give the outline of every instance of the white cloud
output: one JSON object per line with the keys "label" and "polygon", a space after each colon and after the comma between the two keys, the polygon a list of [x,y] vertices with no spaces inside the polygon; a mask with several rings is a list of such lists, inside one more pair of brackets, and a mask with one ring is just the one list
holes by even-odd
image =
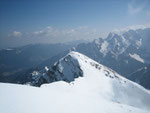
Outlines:
{"label": "white cloud", "polygon": [[47,26],[47,29],[52,30],[52,27],[51,26]]}
{"label": "white cloud", "polygon": [[14,31],[12,35],[15,37],[18,37],[22,36],[22,33],[18,31]]}
{"label": "white cloud", "polygon": [[53,29],[51,26],[49,26],[41,30],[37,31],[36,30],[33,34],[36,36],[44,36],[48,35],[46,36],[50,35]]}
{"label": "white cloud", "polygon": [[39,35],[43,33],[43,31],[41,30],[40,31],[36,31],[35,30],[34,35]]}
{"label": "white cloud", "polygon": [[136,0],[132,0],[129,4],[128,2],[128,13],[131,15],[135,15],[139,13],[144,9],[146,5],[145,6],[145,1],[143,2],[142,0],[142,3],[137,3],[137,1]]}
{"label": "white cloud", "polygon": [[49,38],[47,37],[51,38],[55,38],[57,40],[65,41],[78,40],[82,39],[87,40],[92,40],[96,38],[99,38],[101,35],[100,31],[95,29],[90,28],[86,26],[80,26],[75,28],[65,29],[58,29],[57,27],[57,29],[50,26],[46,27],[46,28],[36,31],[33,33],[35,37],[39,37],[44,38],[44,37]]}
{"label": "white cloud", "polygon": [[150,28],[150,24],[146,24],[144,25],[136,25],[128,26],[124,28],[116,29],[115,28],[112,32],[119,34],[121,34],[128,31],[129,30],[134,30],[141,29]]}
{"label": "white cloud", "polygon": [[144,7],[138,7],[134,8],[131,4],[128,4],[128,11],[130,15],[131,13],[131,15],[139,13],[143,8]]}

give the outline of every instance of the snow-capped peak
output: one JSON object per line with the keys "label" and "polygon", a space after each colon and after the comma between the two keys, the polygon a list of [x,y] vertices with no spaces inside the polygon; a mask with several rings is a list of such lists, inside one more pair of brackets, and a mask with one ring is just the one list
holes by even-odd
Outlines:
{"label": "snow-capped peak", "polygon": [[[18,109],[16,113],[20,113],[20,100],[23,106],[21,106],[21,110],[24,111],[25,109],[24,105],[26,105],[26,108],[32,108],[32,113],[40,113],[44,111],[46,113],[52,112],[75,113],[90,113],[94,111],[94,113],[98,113],[102,112],[105,113],[109,112],[124,113],[148,113],[150,109],[149,110],[150,100],[150,92],[139,85],[124,78],[118,74],[114,71],[102,65],[80,53],[72,51],[55,63],[53,68],[47,67],[39,72],[35,72],[32,74],[38,77],[35,82],[43,84],[42,85],[39,89],[34,88],[22,87],[18,86],[14,87],[7,85],[0,84],[0,89],[3,91],[0,93],[0,97],[4,97],[8,94],[8,90],[5,91],[4,89],[8,89],[10,88],[9,92],[17,89],[22,90],[20,95],[20,93],[16,93],[11,96],[9,101],[2,98],[1,99],[0,103],[5,103],[5,105],[11,105],[10,109],[14,108]],[[11,103],[13,98],[16,102],[15,105]],[[26,98],[32,99],[31,103],[26,100]],[[27,109],[26,112],[31,112],[31,109]],[[6,108],[2,106],[2,112]],[[45,83],[51,83],[49,84],[44,84]],[[20,97],[23,97],[21,100]],[[48,108],[51,107],[51,109]],[[41,108],[42,105],[42,110]]]}
{"label": "snow-capped peak", "polygon": [[[53,67],[45,67],[45,70],[43,70],[40,72],[32,73],[36,82],[34,80],[33,82],[34,85],[38,85],[38,86],[44,83],[49,83],[62,80],[67,82],[71,82],[75,80],[75,78],[86,76],[88,75],[86,74],[84,74],[83,68],[91,67],[93,70],[93,68],[98,71],[102,71],[108,77],[113,78],[117,78],[121,79],[123,77],[118,77],[118,74],[112,70],[100,64],[84,55],[78,52],[71,51],[70,53],[69,53],[65,56],[55,63]],[[35,77],[36,75],[37,77],[36,79]],[[43,80],[43,83],[42,82]]]}
{"label": "snow-capped peak", "polygon": [[76,87],[80,87],[80,88],[75,90],[83,89],[80,91],[81,93],[84,88],[84,93],[93,92],[94,92],[99,95],[101,95],[101,97],[112,101],[129,105],[146,109],[150,108],[147,106],[150,105],[150,93],[145,89],[139,85],[128,80],[124,78],[118,74],[114,71],[102,65],[82,54],[77,52],[72,51],[55,63],[54,66],[44,73],[39,74],[38,78],[39,78],[37,83],[40,83],[40,85],[45,83],[49,83],[59,81],[65,81],[68,83],[73,83]]}

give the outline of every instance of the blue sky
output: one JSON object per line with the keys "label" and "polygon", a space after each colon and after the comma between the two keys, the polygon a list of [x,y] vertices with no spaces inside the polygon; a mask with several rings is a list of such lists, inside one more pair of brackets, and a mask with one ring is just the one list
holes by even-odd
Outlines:
{"label": "blue sky", "polygon": [[19,46],[31,43],[51,43],[64,42],[74,40],[83,39],[87,40],[107,36],[107,33],[115,29],[123,28],[128,26],[141,25],[145,25],[150,23],[150,0],[1,0],[0,3],[0,48],[15,46]]}

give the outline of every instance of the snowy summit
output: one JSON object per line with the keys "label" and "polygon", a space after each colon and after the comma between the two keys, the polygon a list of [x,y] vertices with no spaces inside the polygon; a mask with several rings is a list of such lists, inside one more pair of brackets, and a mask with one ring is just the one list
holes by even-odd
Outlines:
{"label": "snowy summit", "polygon": [[[150,92],[139,85],[124,78],[118,74],[114,71],[108,68],[77,52],[71,52],[56,62],[52,68],[46,67],[44,71],[39,72],[34,75],[36,84],[40,83],[41,87],[37,88],[35,87],[19,85],[5,84],[0,83],[0,103],[1,107],[0,112],[3,113],[11,113],[9,112],[16,113],[115,113],[149,113],[150,111],[149,104],[150,106]],[[49,83],[51,84],[44,84]]]}

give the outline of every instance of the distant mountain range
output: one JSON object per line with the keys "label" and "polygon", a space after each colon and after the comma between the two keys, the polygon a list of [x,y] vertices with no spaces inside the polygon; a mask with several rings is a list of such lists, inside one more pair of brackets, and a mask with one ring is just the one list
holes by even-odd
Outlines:
{"label": "distant mountain range", "polygon": [[[137,72],[138,74],[138,70],[142,68],[147,67],[150,65],[150,50],[149,46],[150,38],[150,28],[144,28],[146,29],[141,29],[133,30],[131,29],[127,31],[115,33],[116,32],[111,32],[108,36],[108,37],[104,39],[100,38],[88,43],[81,43],[76,46],[72,44],[68,46],[69,45],[62,46],[58,44],[57,46],[53,44],[53,48],[49,47],[44,47],[47,48],[42,50],[38,49],[37,50],[37,54],[34,56],[38,56],[43,54],[44,53],[39,53],[44,51],[45,53],[44,54],[48,54],[46,58],[42,60],[35,65],[34,64],[36,63],[30,61],[26,62],[29,66],[29,69],[24,70],[19,73],[15,74],[18,75],[14,77],[14,74],[12,77],[14,81],[13,82],[16,83],[20,83],[25,84],[23,83],[31,82],[32,78],[32,74],[30,74],[34,71],[39,71],[43,70],[46,66],[51,67],[54,63],[71,51],[76,51],[81,53],[104,65],[114,70],[121,75],[132,80],[137,82],[147,88],[150,88],[150,84],[145,80],[145,77],[142,80],[141,77],[138,77],[138,81],[136,78],[134,73],[133,75],[133,72]],[[50,50],[51,51],[52,51],[56,54],[51,54]],[[0,79],[2,81],[0,82],[5,82],[4,79]],[[58,52],[55,52],[55,49],[58,49]],[[140,74],[140,76],[144,76],[144,75],[145,74]],[[32,52],[32,48],[27,51],[31,50],[31,54]],[[24,58],[23,57],[22,62],[27,60],[23,60]],[[6,59],[2,61],[7,61],[7,59]],[[16,63],[14,62],[13,66]],[[12,82],[10,79],[9,82]],[[10,55],[5,55],[8,56]]]}
{"label": "distant mountain range", "polygon": [[121,33],[110,33],[106,39],[100,39],[102,38],[93,41],[93,42],[86,44],[79,44],[74,50],[84,54],[93,59],[113,69],[123,76],[128,77],[128,75],[140,68],[145,66],[150,63],[150,50],[148,42],[150,42],[150,28],[145,29],[131,30]]}

